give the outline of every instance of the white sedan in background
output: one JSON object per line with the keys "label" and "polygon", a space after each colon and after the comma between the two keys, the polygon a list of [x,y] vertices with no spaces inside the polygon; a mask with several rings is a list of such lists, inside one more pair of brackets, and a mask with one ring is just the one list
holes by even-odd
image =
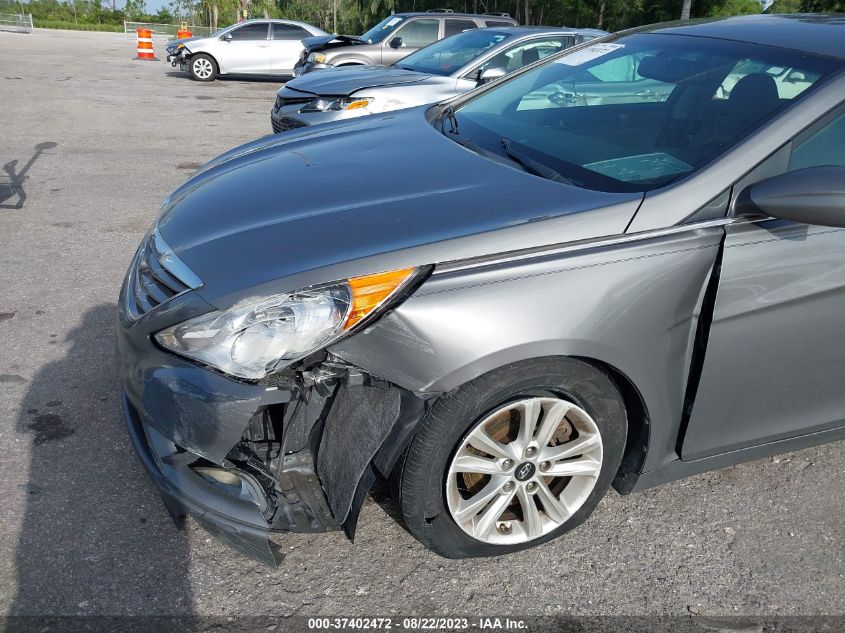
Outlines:
{"label": "white sedan in background", "polygon": [[220,75],[236,74],[293,76],[293,68],[303,49],[301,40],[307,37],[329,35],[325,31],[306,23],[288,20],[268,19],[255,19],[245,21],[220,30],[208,36],[181,39],[170,42],[167,47],[167,60],[199,81],[212,81]]}

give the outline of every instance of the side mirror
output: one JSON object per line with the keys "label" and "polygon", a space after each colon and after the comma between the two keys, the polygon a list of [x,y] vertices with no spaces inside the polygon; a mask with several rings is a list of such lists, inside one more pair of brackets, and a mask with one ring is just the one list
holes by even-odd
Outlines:
{"label": "side mirror", "polygon": [[845,228],[845,167],[823,166],[805,168],[780,175],[749,186],[739,194],[735,207],[735,213],[739,216],[754,216],[765,215],[806,224],[841,228]]}
{"label": "side mirror", "polygon": [[500,67],[492,67],[486,69],[480,73],[478,81],[481,83],[485,83],[493,80],[503,76],[506,74],[506,70]]}
{"label": "side mirror", "polygon": [[387,43],[390,48],[397,49],[401,47],[403,43],[403,38],[398,36],[393,38]]}
{"label": "side mirror", "polygon": [[221,41],[225,41],[229,42],[233,40],[233,37],[231,33],[227,33],[220,37]]}

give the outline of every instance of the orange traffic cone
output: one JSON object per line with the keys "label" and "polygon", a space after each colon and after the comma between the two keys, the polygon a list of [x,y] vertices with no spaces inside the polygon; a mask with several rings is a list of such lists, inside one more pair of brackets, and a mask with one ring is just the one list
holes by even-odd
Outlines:
{"label": "orange traffic cone", "polygon": [[187,22],[183,21],[181,24],[181,28],[176,32],[177,39],[181,39],[188,38],[192,37],[192,32],[188,29]]}
{"label": "orange traffic cone", "polygon": [[149,60],[158,61],[154,54],[152,36],[152,31],[149,29],[139,28],[136,30],[137,34],[137,56],[133,59],[140,60]]}

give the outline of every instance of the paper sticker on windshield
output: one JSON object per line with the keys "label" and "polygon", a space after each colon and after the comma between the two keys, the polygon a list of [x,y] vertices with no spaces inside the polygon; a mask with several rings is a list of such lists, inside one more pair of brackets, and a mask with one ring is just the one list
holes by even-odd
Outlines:
{"label": "paper sticker on windshield", "polygon": [[619,49],[624,48],[624,44],[604,43],[598,43],[576,51],[557,60],[556,63],[572,66],[578,66]]}
{"label": "paper sticker on windshield", "polygon": [[383,30],[393,26],[397,24],[402,21],[402,17],[396,17],[391,19],[383,26]]}
{"label": "paper sticker on windshield", "polygon": [[582,167],[624,182],[648,182],[671,176],[679,175],[691,171],[693,167],[678,158],[662,152],[623,157],[586,164]]}

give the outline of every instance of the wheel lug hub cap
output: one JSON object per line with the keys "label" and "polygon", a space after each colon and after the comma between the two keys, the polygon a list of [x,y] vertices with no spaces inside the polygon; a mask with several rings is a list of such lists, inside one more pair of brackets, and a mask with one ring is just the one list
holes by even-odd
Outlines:
{"label": "wheel lug hub cap", "polygon": [[512,468],[514,464],[513,460],[509,459],[507,459],[502,462],[502,469],[504,470],[508,470]]}
{"label": "wheel lug hub cap", "polygon": [[531,493],[535,492],[537,488],[537,484],[534,482],[529,482],[526,487],[527,492]]}
{"label": "wheel lug hub cap", "polygon": [[530,458],[535,456],[537,452],[537,448],[532,446],[526,449],[525,454],[526,457]]}
{"label": "wheel lug hub cap", "polygon": [[508,493],[514,490],[515,486],[515,484],[511,481],[507,481],[502,488],[503,492]]}
{"label": "wheel lug hub cap", "polygon": [[532,478],[536,472],[536,467],[532,462],[526,461],[519,465],[514,472],[514,476],[517,481],[524,482]]}
{"label": "wheel lug hub cap", "polygon": [[540,463],[539,468],[540,470],[545,472],[546,471],[551,467],[551,464],[547,461]]}

